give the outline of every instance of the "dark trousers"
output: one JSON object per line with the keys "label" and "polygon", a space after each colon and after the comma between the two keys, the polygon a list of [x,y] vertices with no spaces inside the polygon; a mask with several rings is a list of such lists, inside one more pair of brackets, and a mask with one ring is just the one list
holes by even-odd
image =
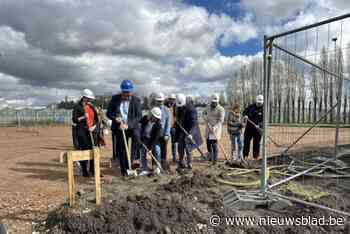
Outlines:
{"label": "dark trousers", "polygon": [[[91,150],[93,147],[89,131],[86,129],[85,131],[81,129],[77,135],[78,147],[79,150]],[[94,174],[94,160],[89,160],[91,161],[85,160],[81,161],[79,161],[81,165],[82,169],[83,176],[87,176],[89,174],[88,171],[90,171],[91,174]],[[96,132],[92,132],[93,135],[95,146],[97,142],[97,134]],[[90,165],[89,170],[88,169],[88,162]]]}
{"label": "dark trousers", "polygon": [[261,134],[255,129],[246,129],[244,133],[244,145],[243,152],[244,158],[248,157],[249,155],[250,149],[250,145],[252,138],[253,140],[253,156],[254,158],[258,158],[260,153],[260,148]]}
{"label": "dark trousers", "polygon": [[207,142],[207,149],[210,155],[210,156],[209,160],[216,161],[218,160],[218,144],[217,140],[211,139],[207,139],[206,144]]}
{"label": "dark trousers", "polygon": [[112,133],[112,147],[113,153],[112,157],[113,159],[117,159],[117,155],[119,154],[117,154],[116,145],[116,135],[113,131]]}
{"label": "dark trousers", "polygon": [[161,164],[163,169],[167,169],[167,151],[168,141],[165,141],[164,138],[161,138],[159,141],[160,148],[161,152]]}
{"label": "dark trousers", "polygon": [[185,138],[180,138],[178,142],[178,149],[179,159],[178,163],[179,167],[184,167],[184,159],[186,153],[186,155],[187,166],[188,166],[192,164],[192,151],[187,143]]}
{"label": "dark trousers", "polygon": [[79,143],[77,138],[77,134],[76,127],[74,126],[72,126],[72,136],[73,146],[75,150],[78,150],[79,148]]}
{"label": "dark trousers", "polygon": [[176,160],[177,150],[177,144],[176,139],[175,128],[171,128],[171,143],[172,155],[172,159],[175,163]]}
{"label": "dark trousers", "polygon": [[[127,156],[127,152],[125,146],[123,135],[121,130],[117,129],[114,133],[116,136],[115,140],[116,140],[115,144],[116,156],[119,160],[120,164],[120,168],[122,176],[127,176],[127,170],[130,169]],[[129,130],[125,130],[126,140],[128,145],[129,139],[135,139],[135,141],[138,141],[138,130],[136,129],[127,129]],[[137,152],[135,149],[133,153]]]}

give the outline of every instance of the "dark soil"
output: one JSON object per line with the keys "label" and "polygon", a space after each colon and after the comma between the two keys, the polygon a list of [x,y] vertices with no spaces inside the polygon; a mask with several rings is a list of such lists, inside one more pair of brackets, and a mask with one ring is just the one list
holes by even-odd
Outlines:
{"label": "dark soil", "polygon": [[[294,204],[287,209],[280,210],[266,209],[257,209],[250,211],[229,210],[223,206],[223,192],[233,188],[215,182],[222,172],[223,165],[197,169],[192,173],[181,175],[174,173],[157,177],[138,178],[131,180],[117,180],[112,183],[103,185],[103,205],[99,208],[94,208],[94,194],[91,188],[80,191],[76,207],[72,209],[65,204],[49,214],[45,225],[40,226],[37,231],[57,234],[62,233],[173,233],[276,233],[349,233],[348,224],[336,226],[289,226],[285,225],[279,226],[252,226],[246,225],[242,226],[222,224],[216,227],[212,227],[209,222],[209,218],[213,215],[236,217],[262,217],[293,217],[310,216],[315,218],[331,216],[335,218],[340,216],[327,211],[298,204]],[[350,188],[349,180],[317,180],[310,178],[302,178],[302,183],[315,185],[331,194],[316,203],[347,211],[350,211],[350,201],[349,190],[340,189],[339,184]],[[314,155],[314,151],[308,155]]]}

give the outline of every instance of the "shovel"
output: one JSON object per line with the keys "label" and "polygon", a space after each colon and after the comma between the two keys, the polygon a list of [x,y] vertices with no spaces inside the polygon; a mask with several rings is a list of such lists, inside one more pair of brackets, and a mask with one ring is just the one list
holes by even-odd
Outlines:
{"label": "shovel", "polygon": [[[261,135],[263,134],[263,130],[261,128],[248,118],[247,121],[253,125],[258,131]],[[277,147],[282,148],[286,147],[282,145],[277,143],[277,142],[273,140],[271,136],[267,136],[270,141]]]}
{"label": "shovel", "polygon": [[160,163],[153,154],[142,141],[141,144],[147,152],[148,153],[149,153],[152,158],[156,163],[158,167],[158,169],[159,167],[161,171],[164,172]]}
{"label": "shovel", "polygon": [[229,161],[227,154],[224,148],[220,142],[219,142],[218,138],[214,132],[214,131],[210,126],[208,122],[207,125],[207,126],[209,130],[215,137],[218,143],[218,144],[222,151],[225,157],[226,161]]}
{"label": "shovel", "polygon": [[125,131],[126,130],[122,129],[123,139],[126,152],[127,156],[128,164],[129,169],[127,169],[127,175],[130,176],[137,176],[137,172],[136,170],[132,170],[131,167],[131,158],[129,149],[126,138]]}
{"label": "shovel", "polygon": [[[190,138],[192,142],[193,146],[194,144],[196,148],[201,155],[202,158],[206,158],[206,157],[202,151],[196,143],[193,138]],[[176,121],[175,119],[176,123],[185,134],[187,137],[190,135],[177,120]]]}

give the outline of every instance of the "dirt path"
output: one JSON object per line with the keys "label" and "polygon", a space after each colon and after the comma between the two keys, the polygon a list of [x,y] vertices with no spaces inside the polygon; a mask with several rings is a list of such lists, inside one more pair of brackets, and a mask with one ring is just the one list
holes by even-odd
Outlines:
{"label": "dirt path", "polygon": [[[66,177],[66,170],[64,165],[58,163],[58,157],[61,151],[71,150],[71,131],[69,127],[48,127],[46,128],[27,129],[7,128],[0,128],[0,156],[1,160],[0,169],[0,212],[0,218],[9,228],[12,233],[31,233],[32,222],[38,218],[45,217],[48,211],[63,203],[66,199],[67,190]],[[317,129],[302,141],[303,146],[319,144],[332,144],[334,137],[334,129]],[[287,129],[275,128],[271,130],[274,132],[274,139],[282,143],[287,143],[294,139],[306,129]],[[106,178],[116,179],[118,174],[117,170],[105,170]],[[345,129],[341,131],[341,140],[344,142],[349,142],[349,129]],[[108,138],[108,148],[103,150],[103,156],[111,156],[111,146],[109,136]],[[226,134],[222,142],[228,153],[230,148],[230,144]],[[81,179],[78,184],[86,184],[90,182]],[[271,151],[279,151],[273,145],[271,145]],[[194,166],[198,169],[202,165],[198,163]],[[205,150],[205,144],[201,147]]]}

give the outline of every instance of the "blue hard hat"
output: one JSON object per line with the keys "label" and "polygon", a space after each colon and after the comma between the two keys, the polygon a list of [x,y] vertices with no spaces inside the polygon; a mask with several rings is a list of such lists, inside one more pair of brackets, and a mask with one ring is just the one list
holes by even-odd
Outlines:
{"label": "blue hard hat", "polygon": [[134,89],[132,81],[128,80],[123,80],[120,86],[122,92],[129,92],[133,91],[133,87]]}

